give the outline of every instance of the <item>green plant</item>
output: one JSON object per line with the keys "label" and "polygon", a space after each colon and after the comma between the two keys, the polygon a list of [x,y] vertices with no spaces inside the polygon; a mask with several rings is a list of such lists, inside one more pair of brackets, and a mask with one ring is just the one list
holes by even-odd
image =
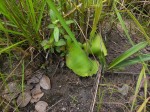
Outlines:
{"label": "green plant", "polygon": [[[105,57],[107,54],[107,50],[103,41],[101,35],[94,36],[96,35],[96,29],[98,22],[99,22],[101,13],[102,13],[103,3],[107,2],[106,1],[98,0],[98,1],[94,3],[95,7],[95,14],[92,29],[90,33],[90,40],[89,40],[83,44],[84,50],[89,54],[93,54],[99,58],[100,64],[102,64],[102,66],[105,66],[105,70],[107,65],[106,64]],[[114,10],[115,11],[120,22],[124,30],[126,35],[127,35],[129,41],[133,46],[132,48],[124,53],[120,56],[114,60],[112,62],[108,67],[110,69],[120,67],[122,67],[137,63],[149,60],[147,53],[146,55],[144,54],[140,56],[140,55],[134,58],[126,59],[132,55],[136,52],[137,52],[141,49],[146,47],[147,46],[147,42],[139,43],[141,44],[135,45],[130,37],[130,36],[123,20],[116,6],[116,3],[119,1],[115,1],[113,4]],[[56,21],[52,23],[57,23],[59,20],[60,22],[73,41],[76,46],[77,48],[78,46],[80,50],[82,50],[80,47],[80,46],[73,34],[69,29],[65,23],[67,22],[65,21],[64,21],[61,15],[60,16],[57,10],[56,10],[54,6],[52,6],[52,2],[48,1],[47,2],[49,3],[50,7],[53,11],[53,12],[57,17],[56,19],[56,17],[52,15],[53,19],[51,19]],[[55,35],[53,40],[58,41],[58,28],[53,27],[54,29],[54,31],[56,30],[56,32],[54,32],[53,33],[53,34],[57,32],[57,34]],[[84,4],[84,8],[82,8],[83,13],[84,12],[88,6],[93,5],[93,3],[91,2],[87,2],[90,4],[86,5]],[[135,21],[135,18],[128,10],[129,16],[131,16]],[[143,32],[144,32],[144,31],[137,21],[134,23],[137,23],[140,27]],[[148,38],[146,37],[147,41],[148,41]],[[144,33],[146,35],[144,36],[147,36],[146,33]],[[72,60],[72,64],[74,63]],[[84,3],[83,1],[81,2]],[[58,21],[57,19],[58,17]],[[68,45],[67,47],[69,47]],[[73,54],[75,54],[74,52]],[[81,27],[82,29],[82,26]],[[133,63],[130,63],[131,62]]]}
{"label": "green plant", "polygon": [[107,56],[107,50],[104,43],[101,35],[99,34],[94,37],[92,37],[92,39],[83,44],[83,46],[86,52],[90,54],[94,54],[96,57],[97,55],[97,57],[99,60],[100,64],[102,64],[102,66],[106,66],[105,56]]}
{"label": "green plant", "polygon": [[[144,68],[144,65],[143,67],[138,78],[138,79],[135,91],[134,98],[132,102],[131,112],[132,110],[133,112],[133,107],[135,106],[135,102],[137,98],[138,93],[141,87],[142,79],[146,78],[145,66]],[[145,102],[147,99],[147,80],[145,80],[144,83],[144,92]],[[146,107],[144,104],[144,109],[146,112]],[[141,106],[141,108],[142,108],[142,107]]]}
{"label": "green plant", "polygon": [[97,71],[99,66],[98,62],[95,60],[90,59],[82,49],[78,47],[72,42],[68,39],[67,42],[67,46],[68,54],[66,56],[66,63],[67,67],[68,67],[74,71],[75,73],[83,77],[90,76],[94,74],[96,74]]}
{"label": "green plant", "polygon": [[80,76],[84,77],[86,76],[90,76],[94,74],[98,71],[98,65],[96,61],[91,61],[93,60],[89,59],[85,52],[83,51],[80,45],[77,41],[74,35],[71,31],[67,25],[65,21],[60,14],[51,0],[47,0],[48,3],[50,7],[56,15],[64,29],[65,29],[69,36],[67,41],[68,45],[67,43],[68,53],[66,58],[66,62],[67,66]]}
{"label": "green plant", "polygon": [[[29,45],[33,46],[37,48],[41,46],[39,46],[40,44],[42,39],[40,34],[39,31],[41,26],[42,16],[43,18],[44,9],[46,4],[46,0],[41,1],[37,0],[34,1],[30,0],[26,0],[26,2],[25,2],[22,0],[17,1],[15,0],[7,0],[3,1],[0,1],[0,14],[2,14],[2,16],[0,19],[0,30],[4,32],[7,37],[9,44],[17,42],[23,40],[27,40]],[[38,4],[41,4],[41,7],[37,7]]]}
{"label": "green plant", "polygon": [[[58,19],[57,18],[54,12],[50,9],[50,14],[51,24],[48,25],[48,27],[52,33],[49,38],[50,39],[44,39],[41,43],[41,44],[44,49],[44,50],[51,49],[52,54],[54,51],[54,49],[59,53],[64,56],[65,55],[65,51],[66,41],[64,38],[65,33],[63,32],[65,32],[63,28],[61,26]],[[65,21],[67,25],[69,25],[73,23],[75,21],[69,20],[67,21]]]}
{"label": "green plant", "polygon": [[[110,69],[116,66],[116,65],[120,64],[121,65],[120,63],[121,63],[125,65],[124,62],[126,62],[126,61],[124,61],[125,59],[142,49],[142,48],[145,48],[147,46],[148,43],[147,42],[142,42],[136,45],[135,45],[131,48],[126,51],[126,52],[123,53],[124,53],[117,57],[117,58],[112,61],[112,63],[109,65],[109,69]],[[128,64],[130,64],[129,62]],[[133,58],[134,59],[134,58]],[[132,61],[132,60],[131,61]],[[124,61],[124,62],[123,61]],[[127,65],[127,64],[126,65]]]}
{"label": "green plant", "polygon": [[[23,43],[21,42],[28,41],[29,45],[33,45],[34,47],[38,47],[41,45],[43,46],[44,50],[52,48],[53,50],[54,46],[58,53],[59,51],[60,53],[62,49],[64,53],[65,51],[66,41],[63,37],[64,34],[65,36],[65,31],[67,32],[70,37],[77,47],[82,50],[75,37],[67,25],[68,25],[74,22],[71,20],[65,21],[58,11],[57,10],[51,0],[47,2],[51,9],[50,10],[51,23],[48,27],[53,30],[49,40],[45,39],[43,41],[39,32],[42,20],[42,16],[44,12],[44,9],[46,5],[46,0],[42,1],[32,1],[28,0],[25,2],[21,1],[15,2],[17,1],[11,1],[7,0],[5,1],[1,1],[0,10],[1,8],[0,13],[4,15],[1,19],[0,29],[7,35],[8,46],[13,41],[9,35],[9,33],[13,34],[14,35],[18,35],[22,36],[18,39],[16,37],[16,40],[24,40],[13,45],[2,50],[1,53],[5,51],[6,50],[10,49],[19,44]],[[76,16],[75,10],[80,10],[83,14],[91,5],[94,10],[95,11],[93,25],[90,34],[90,40],[84,43],[83,46],[85,50],[86,51],[91,54],[95,54],[99,59],[102,65],[106,65],[105,58],[106,54],[107,51],[101,36],[95,36],[96,34],[97,25],[103,13],[103,4],[105,3],[109,5],[112,4],[114,8],[114,10],[131,44],[134,45],[134,44],[129,35],[128,31],[125,26],[125,24],[116,5],[117,3],[121,4],[116,0],[113,3],[101,0],[97,0],[96,2],[90,2],[92,1],[84,2],[86,1],[81,1],[84,7],[80,9],[79,8],[79,7],[72,11],[72,15]],[[131,18],[132,18],[143,33],[146,38],[146,39],[149,43],[149,38],[145,31],[138,21],[130,11],[126,9],[128,8],[125,9]],[[119,67],[121,62],[122,66],[127,66],[132,60],[132,64],[139,62],[139,58],[138,57],[134,59],[130,60],[124,64],[123,63],[121,58],[122,58],[128,54],[124,54],[124,56],[120,57],[119,62],[117,62],[115,66],[116,68],[119,63]],[[63,4],[66,4],[66,8],[68,9],[73,7],[69,7],[70,3],[69,2],[65,3],[66,2],[62,1],[58,5],[59,7],[60,5],[59,10],[64,10],[65,8]],[[142,55],[143,61],[149,60],[148,55],[147,55]],[[41,10],[35,6],[40,3],[42,4],[42,10]],[[113,67],[112,64],[114,61],[109,65],[109,69]],[[18,2],[19,6],[15,7],[15,6]],[[80,19],[82,20],[86,17],[82,16],[84,18]],[[79,21],[81,25],[83,22]],[[63,25],[64,29],[60,26]],[[127,57],[131,56],[130,53]],[[8,7],[12,5],[14,7]],[[60,35],[62,36],[60,39]],[[78,3],[73,2],[76,4]],[[133,49],[133,51],[132,55],[134,51]],[[39,18],[36,17],[38,16]],[[103,44],[98,44],[101,43]]]}

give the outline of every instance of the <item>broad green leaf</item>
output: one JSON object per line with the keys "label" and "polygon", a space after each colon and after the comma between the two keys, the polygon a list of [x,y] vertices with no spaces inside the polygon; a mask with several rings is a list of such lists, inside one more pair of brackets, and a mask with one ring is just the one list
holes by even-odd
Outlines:
{"label": "broad green leaf", "polygon": [[54,24],[50,24],[49,23],[48,28],[53,29],[55,28],[55,25]]}
{"label": "broad green leaf", "polygon": [[52,44],[54,41],[54,35],[52,34],[49,39],[49,43]]}
{"label": "broad green leaf", "polygon": [[55,42],[58,42],[59,38],[59,31],[58,27],[55,27],[54,30],[54,34],[53,32],[54,36]]}
{"label": "broad green leaf", "polygon": [[97,56],[99,60],[102,65],[102,66],[106,65],[105,57],[107,54],[107,50],[104,43],[101,35],[99,34],[94,37],[89,41],[84,44],[83,45],[84,48],[87,53],[88,51],[88,53],[96,55],[96,58]]}
{"label": "broad green leaf", "polygon": [[72,24],[73,23],[75,22],[72,20],[67,20],[66,23],[68,25]]}
{"label": "broad green leaf", "polygon": [[50,37],[49,40],[50,45],[51,44],[55,41],[54,38],[54,32],[53,32]]}
{"label": "broad green leaf", "polygon": [[42,47],[43,47],[48,44],[48,40],[43,40],[41,43]]}
{"label": "broad green leaf", "polygon": [[118,65],[116,64],[118,64],[126,59],[130,56],[142,49],[146,47],[148,43],[146,42],[142,42],[138,43],[137,45],[135,45],[126,51],[118,57],[111,62],[108,68],[109,69],[113,68],[114,67]]}
{"label": "broad green leaf", "polygon": [[49,43],[51,42],[47,40],[43,40],[41,43],[41,47],[42,46],[44,50],[51,48],[52,44],[53,43]]}
{"label": "broad green leaf", "polygon": [[137,56],[133,58],[129,59],[127,59],[121,62],[114,67],[114,68],[118,68],[132,65],[139,63],[143,63],[142,62],[150,60],[150,54],[142,54],[144,55]]}
{"label": "broad green leaf", "polygon": [[107,54],[107,50],[104,43],[101,35],[99,34],[97,35],[91,40],[83,44],[84,49],[89,53],[92,54],[99,54],[101,52],[105,53],[104,54],[105,57]]}
{"label": "broad green leaf", "polygon": [[59,41],[54,43],[55,46],[61,46],[66,45],[66,41],[64,39],[60,39]]}
{"label": "broad green leaf", "polygon": [[73,43],[69,43],[67,49],[68,47],[68,54],[66,56],[66,63],[67,67],[73,70],[73,72],[82,77],[92,76],[93,75],[97,73],[99,65],[97,61],[93,60],[92,60],[89,58],[87,56],[85,52],[82,52],[84,51],[78,48],[80,47],[75,47],[77,46]]}
{"label": "broad green leaf", "polygon": [[43,49],[46,50],[52,47],[51,46],[51,45],[48,44],[44,46]]}
{"label": "broad green leaf", "polygon": [[57,9],[52,0],[47,0],[47,2],[53,12],[54,12],[56,16],[59,20],[61,24],[64,28],[70,37],[77,46],[77,47],[81,47],[78,45],[78,43],[74,35],[71,31],[63,18],[60,13]]}

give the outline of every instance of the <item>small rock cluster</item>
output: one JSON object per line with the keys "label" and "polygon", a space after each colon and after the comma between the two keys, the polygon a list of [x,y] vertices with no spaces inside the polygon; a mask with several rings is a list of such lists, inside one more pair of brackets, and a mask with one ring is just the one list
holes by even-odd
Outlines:
{"label": "small rock cluster", "polygon": [[35,106],[35,112],[46,112],[46,110],[48,106],[48,104],[46,102],[42,101],[40,101],[41,98],[44,94],[45,93],[41,90],[43,89],[47,90],[51,88],[50,80],[48,76],[40,74],[36,74],[38,75],[35,75],[28,80],[26,85],[24,85],[25,87],[24,91],[21,91],[18,86],[16,82],[12,82],[8,83],[6,88],[4,90],[2,94],[2,96],[5,100],[9,101],[15,99],[17,99],[17,104],[20,108],[23,107],[27,106],[27,104],[31,103],[33,103],[31,104],[36,103]]}

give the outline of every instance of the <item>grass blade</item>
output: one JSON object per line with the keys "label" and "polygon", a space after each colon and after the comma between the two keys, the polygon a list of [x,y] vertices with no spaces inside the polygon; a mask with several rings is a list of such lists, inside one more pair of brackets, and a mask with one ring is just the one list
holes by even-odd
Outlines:
{"label": "grass blade", "polygon": [[150,38],[149,37],[142,26],[139,22],[129,10],[127,10],[127,12],[129,15],[133,20],[138,27],[139,29],[140,27],[140,30],[143,34],[145,37],[145,38],[150,45]]}
{"label": "grass blade", "polygon": [[138,94],[140,87],[141,82],[144,74],[145,74],[145,68],[143,67],[141,71],[137,82],[135,91],[134,98],[132,102],[131,112],[133,111],[133,108],[135,104],[136,98]]}
{"label": "grass blade", "polygon": [[[148,87],[148,83],[147,79],[146,74],[145,72],[143,77],[144,79],[144,95],[145,101],[147,99]],[[144,107],[144,112],[146,112],[146,104]]]}
{"label": "grass blade", "polygon": [[24,35],[20,32],[15,31],[7,29],[3,26],[1,19],[0,21],[0,30],[1,30],[8,33],[8,32],[13,34],[22,35],[22,36]]}
{"label": "grass blade", "polygon": [[135,45],[122,54],[118,57],[112,61],[112,64],[111,62],[108,68],[109,69],[113,68],[114,67],[118,65],[116,64],[118,64],[130,56],[142,49],[147,46],[148,43],[146,42],[140,42],[142,43],[137,43],[139,44]]}
{"label": "grass blade", "polygon": [[19,45],[20,44],[24,43],[24,42],[28,40],[24,40],[19,42],[18,42],[12,45],[0,50],[0,54],[6,52],[11,49]]}
{"label": "grass blade", "polygon": [[36,26],[36,20],[35,13],[32,0],[27,0],[26,2],[27,4],[29,13],[33,24],[34,29]]}
{"label": "grass blade", "polygon": [[116,68],[125,67],[126,66],[133,65],[138,63],[142,63],[142,62],[150,60],[150,54],[142,54],[144,55],[137,56],[131,59],[128,59],[121,62],[114,67]]}
{"label": "grass blade", "polygon": [[148,97],[142,104],[138,110],[136,111],[139,112],[143,112],[141,111],[145,108],[143,107],[146,107],[146,105],[150,99],[150,97]]}
{"label": "grass blade", "polygon": [[118,18],[123,29],[128,39],[131,44],[131,45],[135,45],[134,44],[131,38],[130,37],[129,33],[122,18],[121,15],[116,7],[116,4],[114,2],[114,9]]}
{"label": "grass blade", "polygon": [[95,7],[95,12],[93,24],[91,33],[90,34],[90,39],[94,37],[96,31],[97,25],[99,21],[99,17],[100,18],[103,6],[103,1],[102,0],[98,0],[96,6],[95,5],[96,9]]}
{"label": "grass blade", "polygon": [[46,5],[46,0],[44,0],[42,5],[41,6],[41,11],[40,12],[38,21],[37,22],[36,31],[37,33],[40,27],[41,23],[41,22],[43,15],[44,9]]}

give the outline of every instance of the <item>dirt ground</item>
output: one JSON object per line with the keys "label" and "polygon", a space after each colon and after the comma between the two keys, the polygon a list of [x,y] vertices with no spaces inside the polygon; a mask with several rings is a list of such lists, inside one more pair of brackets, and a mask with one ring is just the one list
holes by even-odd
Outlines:
{"label": "dirt ground", "polygon": [[[92,76],[93,77],[83,78],[79,77],[76,75],[70,70],[64,66],[62,68],[60,63],[54,63],[47,65],[49,66],[45,69],[40,69],[41,74],[45,74],[46,75],[50,78],[51,82],[51,89],[49,90],[42,90],[44,91],[44,95],[40,100],[48,102],[48,106],[47,111],[50,112],[89,112],[90,107],[93,102],[93,97],[96,78],[96,75]],[[121,70],[117,70],[113,72],[111,71],[107,71],[101,76],[99,86],[96,103],[94,110],[94,112],[129,112],[131,107],[133,97],[138,76],[138,74],[141,70],[141,66],[139,65],[135,65]],[[106,44],[108,51],[107,62],[109,63],[116,57],[127,49],[131,47],[128,43],[124,36],[120,35],[119,31],[115,30],[112,29],[111,33],[104,35],[105,37],[106,35]],[[26,78],[27,78],[34,75],[35,71],[39,70],[39,68],[41,65],[41,57],[34,59],[34,61],[25,70],[26,74]],[[29,103],[26,107],[22,108],[18,108],[20,112],[34,112],[34,104]],[[1,66],[2,66],[1,72],[9,74],[12,71],[7,68],[6,67],[10,64],[7,62],[3,61]],[[136,105],[138,107],[143,101],[141,97],[143,97],[144,93],[143,89],[141,89],[139,93],[139,97]],[[127,85],[129,87],[127,93],[124,95],[119,92],[118,89],[123,87],[123,85]],[[19,74],[21,73],[20,68],[21,64],[15,72],[15,74]],[[14,62],[12,68],[17,66],[18,62]],[[150,112],[150,105],[147,105],[147,107]],[[136,41],[137,36],[132,35],[133,38],[136,37],[135,39]],[[149,92],[150,92],[150,85],[148,88]],[[3,107],[1,107],[1,112],[3,109]],[[19,78],[22,75],[18,75]],[[11,112],[12,110],[13,109],[8,110]],[[10,103],[10,105],[14,105],[12,104]],[[148,93],[149,96],[150,94],[150,93]]]}

